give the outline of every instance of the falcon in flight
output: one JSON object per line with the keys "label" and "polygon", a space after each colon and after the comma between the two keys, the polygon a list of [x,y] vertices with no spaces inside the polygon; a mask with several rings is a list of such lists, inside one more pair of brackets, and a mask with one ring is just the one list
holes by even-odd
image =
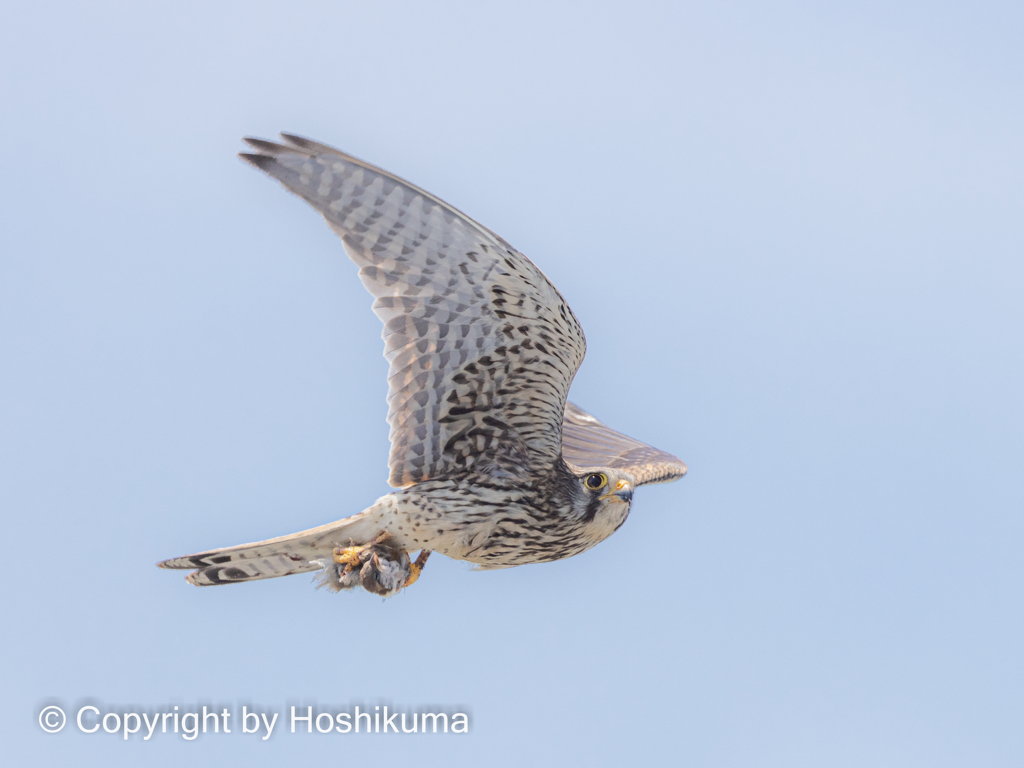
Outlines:
{"label": "falcon in flight", "polygon": [[389,597],[417,580],[431,551],[491,569],[551,561],[581,553],[607,538],[625,522],[637,486],[679,479],[688,469],[680,459],[617,432],[566,400],[570,385],[586,351],[583,330],[564,298],[538,268],[499,236],[436,197],[391,174],[323,144],[285,133],[282,143],[246,138],[253,151],[239,156],[315,207],[341,239],[374,301],[372,307],[381,321],[388,363],[389,484],[397,489],[360,513],[330,524],[282,537],[165,560],[159,567],[192,570],[186,580],[201,587],[320,571],[320,584],[336,591],[358,586]]}

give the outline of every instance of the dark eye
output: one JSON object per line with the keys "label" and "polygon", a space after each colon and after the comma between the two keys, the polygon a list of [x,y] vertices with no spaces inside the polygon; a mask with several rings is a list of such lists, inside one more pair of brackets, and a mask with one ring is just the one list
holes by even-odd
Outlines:
{"label": "dark eye", "polygon": [[587,476],[584,481],[586,487],[591,490],[598,490],[604,487],[608,481],[607,476],[602,473],[594,473]]}

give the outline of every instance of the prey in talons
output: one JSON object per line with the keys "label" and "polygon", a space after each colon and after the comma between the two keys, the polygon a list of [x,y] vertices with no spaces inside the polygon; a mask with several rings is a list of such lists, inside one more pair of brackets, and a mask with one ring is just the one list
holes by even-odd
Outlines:
{"label": "prey in talons", "polygon": [[353,541],[349,547],[334,547],[332,561],[319,576],[319,584],[333,591],[347,590],[359,586],[372,593],[387,597],[392,596],[418,579],[430,554],[430,550],[422,550],[414,563],[403,548],[396,543],[388,531],[383,531],[366,544],[357,546]]}

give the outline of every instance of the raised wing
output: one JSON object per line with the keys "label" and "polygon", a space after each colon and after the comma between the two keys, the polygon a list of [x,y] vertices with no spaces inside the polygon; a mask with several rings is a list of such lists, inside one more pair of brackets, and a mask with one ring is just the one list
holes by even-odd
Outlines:
{"label": "raised wing", "polygon": [[567,304],[541,271],[500,237],[437,198],[399,178],[330,147],[283,133],[286,145],[246,138],[257,153],[240,155],[310,203],[342,238],[348,255],[360,268],[359,277],[375,299],[372,308],[384,324],[385,356],[389,362],[390,484],[397,487],[474,470],[507,477],[550,466],[559,458],[562,442],[562,417],[568,389],[586,351],[583,331]]}
{"label": "raised wing", "polygon": [[613,430],[574,404],[567,401],[562,428],[562,454],[564,459],[577,474],[581,474],[588,469],[605,467],[624,470],[634,475],[636,479],[635,485],[669,482],[681,478],[687,471],[687,466],[680,459]]}

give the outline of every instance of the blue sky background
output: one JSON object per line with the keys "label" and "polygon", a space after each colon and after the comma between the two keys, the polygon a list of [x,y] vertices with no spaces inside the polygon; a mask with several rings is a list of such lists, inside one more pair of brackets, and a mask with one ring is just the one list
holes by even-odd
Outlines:
{"label": "blue sky background", "polygon": [[[0,209],[0,495],[4,524],[4,650],[0,743],[17,765],[285,764],[294,760],[431,765],[627,764],[636,757],[696,766],[1018,766],[1023,752],[1024,353],[1024,54],[1020,3],[512,3],[22,4],[7,10],[0,32],[2,175]],[[536,261],[566,296],[585,327],[590,347],[571,397],[616,428],[684,457],[692,471],[681,483],[641,489],[627,525],[601,546],[566,562],[484,573],[436,556],[417,586],[393,599],[315,592],[306,576],[202,591],[152,564],[171,556],[280,535],[356,513],[386,491],[385,369],[378,323],[340,243],[311,209],[235,159],[242,134],[271,137],[280,129],[315,137],[396,172],[478,218]],[[109,712],[198,705],[442,706],[472,713],[468,737],[288,735],[151,738],[42,732],[35,719],[46,703],[73,711],[88,698]]]}

